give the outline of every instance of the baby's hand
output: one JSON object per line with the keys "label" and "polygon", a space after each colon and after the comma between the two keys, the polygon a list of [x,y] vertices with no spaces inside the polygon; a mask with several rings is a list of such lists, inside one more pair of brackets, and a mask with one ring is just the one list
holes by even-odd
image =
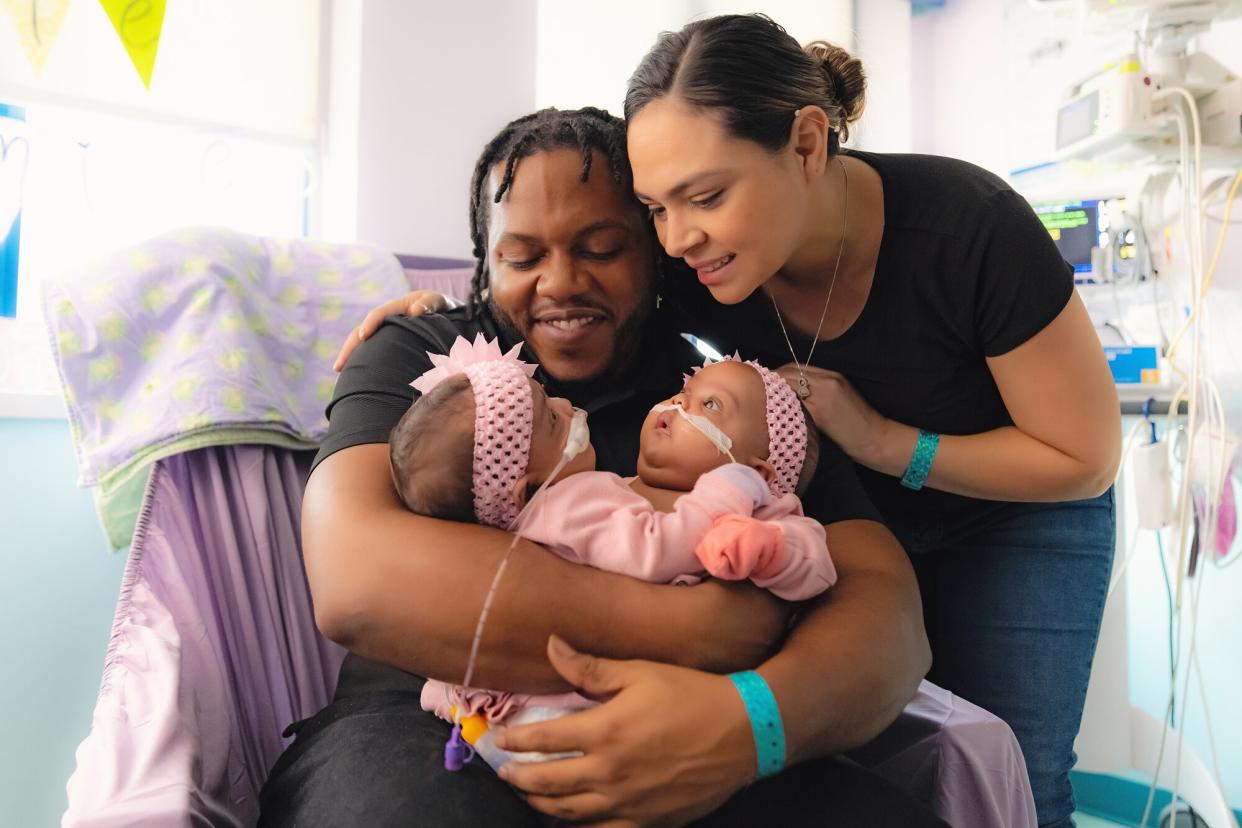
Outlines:
{"label": "baby's hand", "polygon": [[716,520],[714,528],[705,535],[696,548],[696,556],[711,575],[726,580],[741,580],[749,578],[765,578],[780,570],[785,558],[784,534],[777,524],[741,515],[726,515]]}

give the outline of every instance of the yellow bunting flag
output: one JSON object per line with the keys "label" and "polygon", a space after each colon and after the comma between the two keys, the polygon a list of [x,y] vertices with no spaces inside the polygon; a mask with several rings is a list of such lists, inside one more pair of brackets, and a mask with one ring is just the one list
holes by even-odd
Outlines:
{"label": "yellow bunting flag", "polygon": [[165,15],[167,0],[100,0],[132,62],[147,88],[149,88]]}
{"label": "yellow bunting flag", "polygon": [[51,48],[60,30],[67,11],[69,0],[3,0],[15,27],[20,42],[35,73],[41,73]]}

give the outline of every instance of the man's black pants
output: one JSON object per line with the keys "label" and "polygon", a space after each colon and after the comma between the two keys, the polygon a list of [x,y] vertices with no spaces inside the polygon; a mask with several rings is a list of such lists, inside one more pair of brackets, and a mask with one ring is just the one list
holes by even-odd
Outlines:
{"label": "man's black pants", "polygon": [[[517,793],[478,758],[457,774],[444,771],[443,750],[450,726],[420,708],[422,678],[350,655],[345,662],[335,700],[316,715],[293,726],[296,738],[274,767],[262,793],[260,826],[314,828],[409,826],[545,826],[551,821],[529,808]],[[931,812],[887,781],[843,759],[833,758],[804,763],[743,789],[716,812],[695,824],[703,826],[944,826]]]}

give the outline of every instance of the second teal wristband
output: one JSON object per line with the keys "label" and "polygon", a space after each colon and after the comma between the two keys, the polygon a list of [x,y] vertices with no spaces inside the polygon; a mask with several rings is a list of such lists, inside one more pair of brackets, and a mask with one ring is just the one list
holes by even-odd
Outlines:
{"label": "second teal wristband", "polygon": [[900,482],[902,486],[914,490],[918,490],[922,488],[931,469],[933,461],[937,451],[940,438],[938,433],[920,430],[917,442],[908,466]]}
{"label": "second teal wristband", "polygon": [[778,705],[767,683],[756,671],[732,673],[728,676],[741,696],[750,722],[757,755],[758,778],[764,778],[777,774],[784,768],[786,757],[785,733]]}

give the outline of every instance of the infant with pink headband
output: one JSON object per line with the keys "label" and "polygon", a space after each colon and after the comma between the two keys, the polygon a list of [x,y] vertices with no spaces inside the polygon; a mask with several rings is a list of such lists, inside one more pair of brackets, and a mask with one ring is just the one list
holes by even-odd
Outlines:
{"label": "infant with pink headband", "polygon": [[[447,355],[430,355],[434,368],[410,384],[422,394],[392,431],[389,443],[395,488],[407,507],[418,514],[496,526],[542,544],[568,560],[654,582],[694,583],[702,573],[729,580],[747,579],[789,601],[802,601],[818,595],[837,580],[821,524],[803,515],[797,495],[810,483],[818,455],[818,437],[795,393],[781,377],[756,363],[733,359],[698,368],[679,394],[654,407],[643,422],[635,479],[596,470],[584,413],[560,398],[550,398],[532,377],[535,367],[516,358],[520,345],[505,353],[479,335],[472,344],[459,337]],[[487,724],[518,724],[552,717],[595,704],[576,694],[536,696],[460,687],[429,679],[423,691],[422,704],[450,722],[460,717],[463,737],[495,768],[512,758],[531,760],[549,757],[508,754],[495,747],[487,733]]]}

